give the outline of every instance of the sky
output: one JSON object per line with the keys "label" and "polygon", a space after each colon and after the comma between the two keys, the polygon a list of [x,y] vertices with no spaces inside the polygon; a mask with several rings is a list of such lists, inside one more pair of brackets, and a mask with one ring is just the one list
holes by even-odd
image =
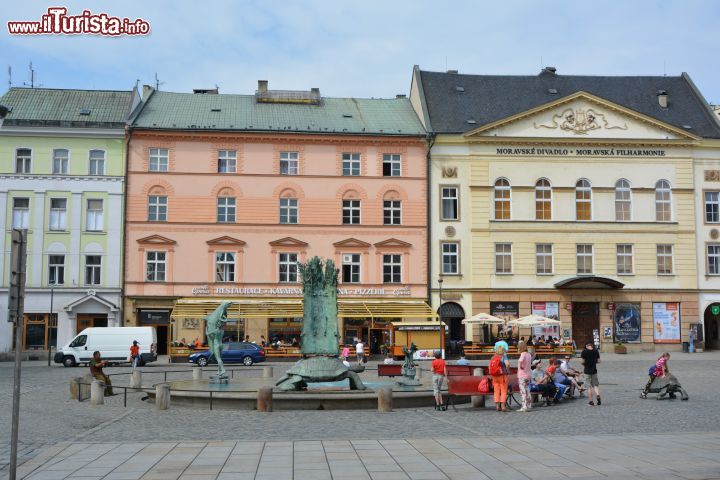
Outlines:
{"label": "sky", "polygon": [[[42,87],[129,90],[136,82],[154,85],[157,73],[161,90],[181,92],[218,85],[221,93],[253,94],[259,79],[269,80],[270,89],[308,89],[318,86],[323,96],[390,97],[409,92],[413,64],[434,72],[452,69],[474,74],[536,75],[542,66],[555,66],[559,74],[594,75],[677,75],[687,71],[709,103],[720,104],[719,62],[720,40],[717,27],[720,16],[720,2],[713,0],[647,0],[590,2],[526,0],[482,1],[369,0],[283,1],[223,1],[148,0],[43,2],[27,0],[3,2],[0,12],[0,92],[7,90],[7,66],[11,66],[14,87],[30,82],[28,64],[32,61],[38,82]],[[151,24],[151,34],[137,37],[59,36],[12,36],[7,32],[6,21],[38,20],[49,6],[66,6],[71,14],[80,14],[84,9],[120,17],[142,18]]]}

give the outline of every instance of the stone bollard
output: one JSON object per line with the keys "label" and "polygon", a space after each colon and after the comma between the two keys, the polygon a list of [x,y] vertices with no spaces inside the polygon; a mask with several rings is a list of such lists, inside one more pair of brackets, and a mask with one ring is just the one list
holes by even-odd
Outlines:
{"label": "stone bollard", "polygon": [[273,367],[271,366],[264,366],[263,369],[263,378],[273,378]]}
{"label": "stone bollard", "polygon": [[137,370],[133,371],[132,371],[130,379],[129,386],[131,388],[141,388],[142,384],[142,372]]}
{"label": "stone bollard", "polygon": [[[472,407],[477,408],[485,408],[485,396],[471,396],[471,401]],[[482,377],[484,374],[483,368],[475,368],[472,375]]]}
{"label": "stone bollard", "polygon": [[157,410],[167,410],[170,405],[170,386],[167,384],[158,384],[156,387],[156,393],[155,404]]}
{"label": "stone bollard", "polygon": [[91,384],[95,379],[92,375],[88,374],[80,378],[79,391],[79,400],[82,401],[90,398],[90,394]]}
{"label": "stone bollard", "polygon": [[261,387],[258,389],[257,400],[257,412],[273,412],[273,387]]}
{"label": "stone bollard", "polygon": [[378,411],[383,412],[392,412],[393,406],[393,402],[392,387],[384,387],[377,390],[378,407]]}
{"label": "stone bollard", "polygon": [[415,380],[421,381],[422,377],[422,368],[419,364],[415,369]]}
{"label": "stone bollard", "polygon": [[202,369],[199,367],[197,367],[192,370],[193,380],[194,381],[198,381],[202,379]]}
{"label": "stone bollard", "polygon": [[69,384],[70,398],[76,400],[80,401],[80,382],[82,382],[82,377],[74,377],[70,379]]}
{"label": "stone bollard", "polygon": [[105,383],[98,380],[93,380],[91,385],[90,398],[90,405],[103,405],[104,403]]}

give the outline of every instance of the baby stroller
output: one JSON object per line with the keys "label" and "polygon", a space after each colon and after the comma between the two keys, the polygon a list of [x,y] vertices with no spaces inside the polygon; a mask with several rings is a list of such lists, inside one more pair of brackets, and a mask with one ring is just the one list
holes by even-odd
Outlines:
{"label": "baby stroller", "polygon": [[[677,379],[673,374],[668,372],[664,377],[655,377],[652,382],[648,391],[648,393],[653,393],[657,394],[656,400],[661,400],[665,398],[669,398],[673,399],[677,397],[676,393],[680,393],[681,400],[688,401],[688,396],[686,392],[682,387]],[[646,398],[645,394],[641,394],[641,398]]]}

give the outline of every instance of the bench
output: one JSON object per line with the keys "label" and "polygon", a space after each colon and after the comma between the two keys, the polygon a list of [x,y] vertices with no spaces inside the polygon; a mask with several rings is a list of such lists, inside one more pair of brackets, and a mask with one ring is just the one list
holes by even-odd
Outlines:
{"label": "bench", "polygon": [[[481,397],[480,407],[485,407],[485,397],[494,395],[493,390],[483,391],[478,391],[478,387],[482,378],[487,377],[487,375],[483,376],[460,376],[448,377],[448,403],[457,411],[453,401],[453,396],[476,396]],[[519,393],[519,386],[516,373],[508,376],[508,390],[507,405],[509,407],[513,399],[513,393]]]}
{"label": "bench", "polygon": [[378,364],[377,373],[378,377],[393,377],[402,375],[402,364]]}
{"label": "bench", "polygon": [[475,368],[482,368],[470,365],[446,365],[447,376],[472,376]]}

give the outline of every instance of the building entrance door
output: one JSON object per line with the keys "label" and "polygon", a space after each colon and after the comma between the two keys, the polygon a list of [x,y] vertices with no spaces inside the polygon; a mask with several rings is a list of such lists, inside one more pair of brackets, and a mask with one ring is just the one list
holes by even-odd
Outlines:
{"label": "building entrance door", "polygon": [[720,303],[713,303],[707,307],[704,313],[704,333],[705,349],[716,349],[720,348]]}
{"label": "building entrance door", "polygon": [[77,327],[76,332],[78,333],[86,328],[99,327],[107,327],[108,322],[106,315],[92,314],[77,314]]}
{"label": "building entrance door", "polygon": [[593,330],[599,330],[599,304],[595,302],[572,302],[572,336],[576,343],[578,348],[582,348],[586,342],[593,342]]}

